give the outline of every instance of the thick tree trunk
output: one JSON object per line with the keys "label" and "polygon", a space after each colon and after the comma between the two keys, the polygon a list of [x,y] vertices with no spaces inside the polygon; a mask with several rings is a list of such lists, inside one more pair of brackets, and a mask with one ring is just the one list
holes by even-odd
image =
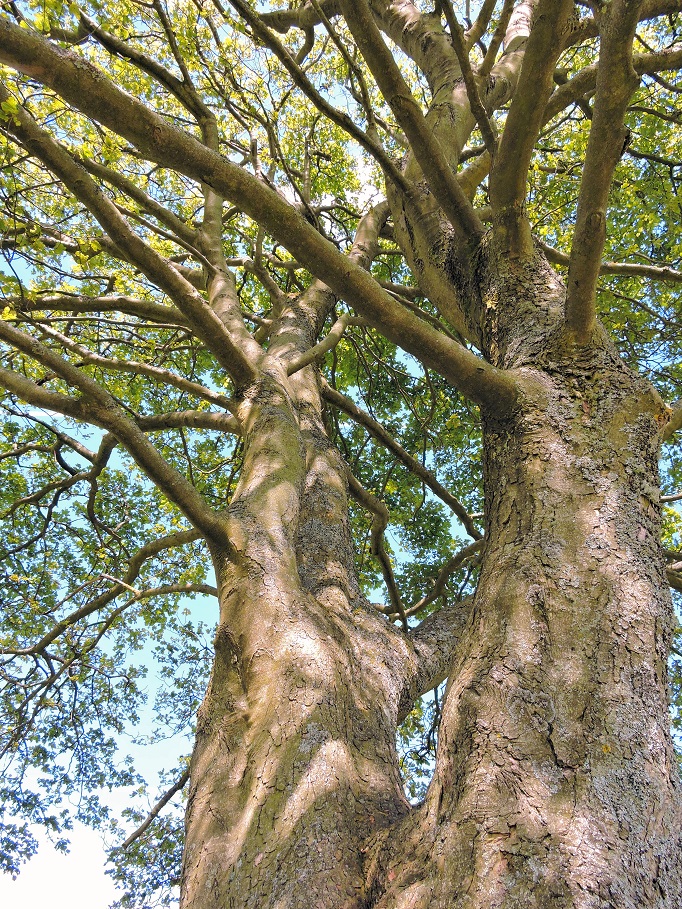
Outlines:
{"label": "thick tree trunk", "polygon": [[375,881],[386,890],[374,905],[383,909],[428,907],[574,909],[673,909],[682,905],[680,786],[668,728],[666,672],[673,616],[661,552],[657,461],[660,433],[666,419],[660,399],[649,384],[626,368],[599,330],[590,346],[578,350],[563,337],[556,318],[560,288],[541,263],[527,280],[506,275],[501,292],[484,294],[484,335],[490,358],[525,373],[527,390],[517,411],[503,418],[484,415],[487,541],[471,624],[455,656],[441,724],[436,772],[424,805],[375,849]]}
{"label": "thick tree trunk", "polygon": [[[213,678],[199,718],[192,768],[183,882],[182,909],[229,907],[349,909],[526,909],[678,909],[682,902],[680,793],[666,720],[666,669],[672,614],[659,546],[657,454],[665,413],[652,387],[627,369],[599,331],[588,348],[572,348],[557,326],[562,288],[544,263],[536,262],[531,273],[484,275],[479,322],[488,359],[517,371],[525,391],[515,413],[484,416],[487,535],[484,563],[471,617],[453,655],[435,775],[423,805],[410,808],[401,790],[394,741],[400,711],[438,671],[435,658],[420,661],[419,634],[414,645],[365,604],[353,575],[343,464],[324,436],[317,394],[310,384],[275,376],[244,403],[248,410],[244,474],[231,509],[232,552],[215,554],[222,603]],[[452,641],[453,622],[434,631],[434,640]]]}

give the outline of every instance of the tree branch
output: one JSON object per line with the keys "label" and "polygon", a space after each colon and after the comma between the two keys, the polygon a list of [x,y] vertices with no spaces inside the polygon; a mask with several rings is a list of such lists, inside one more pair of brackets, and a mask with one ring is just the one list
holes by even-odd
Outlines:
{"label": "tree branch", "polygon": [[366,320],[353,317],[345,312],[336,321],[326,337],[307,351],[290,362],[287,367],[287,374],[292,375],[312,363],[320,360],[339,343],[348,325],[366,325]]}
{"label": "tree branch", "polygon": [[662,441],[669,441],[675,433],[682,429],[682,401],[677,401],[673,406],[669,420],[664,429],[662,436]]}
{"label": "tree branch", "polygon": [[264,23],[264,18],[257,15],[244,0],[228,0],[231,4],[251,27],[255,36],[273,52],[291,75],[294,82],[323,114],[338,125],[361,145],[377,162],[387,178],[404,192],[410,193],[410,187],[402,173],[380,144],[372,137],[359,128],[355,122],[346,114],[338,110],[325,99],[315,88],[284,45],[271,33]]}
{"label": "tree branch", "polygon": [[321,0],[318,7],[309,2],[305,2],[299,7],[261,14],[262,21],[281,33],[286,33],[292,28],[306,30],[313,27],[321,22],[320,11],[329,19],[339,14],[340,6],[338,0]]}
{"label": "tree branch", "polygon": [[137,185],[122,174],[100,163],[80,155],[76,158],[91,175],[98,177],[105,182],[118,189],[158,221],[163,224],[185,244],[185,248],[195,246],[197,231],[190,227],[176,215],[160,204],[146,193]]}
{"label": "tree branch", "polygon": [[[152,541],[139,549],[130,560],[128,570],[122,580],[116,581],[111,589],[73,612],[60,621],[34,645],[21,651],[25,655],[41,653],[65,631],[79,621],[102,609],[116,598],[126,589],[134,589],[130,587],[138,576],[144,563],[166,549],[184,545],[202,539],[198,530],[191,530],[174,533]],[[139,591],[134,591],[137,596]]]}
{"label": "tree branch", "polygon": [[105,295],[96,297],[64,291],[51,295],[47,292],[37,291],[35,297],[7,297],[6,303],[24,313],[41,312],[47,309],[58,310],[71,314],[80,313],[118,312],[132,315],[144,321],[162,324],[176,324],[183,327],[189,327],[188,319],[177,308],[125,295]]}
{"label": "tree branch", "polygon": [[127,850],[133,842],[143,835],[148,828],[165,806],[177,793],[183,789],[189,780],[190,776],[190,769],[188,767],[173,786],[164,794],[154,806],[145,820],[117,849]]}
{"label": "tree branch", "polygon": [[[73,159],[70,154],[33,120],[23,108],[19,108],[12,120],[8,122],[8,128],[28,151],[36,155],[95,216],[116,245],[125,250],[127,258],[169,295],[191,322],[198,335],[240,387],[251,383],[255,377],[254,367],[235,344],[215,314],[190,284],[161,256],[139,238],[126,223],[112,202],[102,193],[84,168]],[[11,97],[5,86],[0,86],[0,100],[4,102]]]}
{"label": "tree branch", "polygon": [[408,640],[413,648],[413,657],[412,672],[408,674],[400,699],[398,711],[398,723],[402,721],[411,710],[418,698],[441,683],[448,675],[455,651],[469,622],[475,597],[471,596],[463,600],[455,602],[436,611],[429,616],[415,629],[411,631]]}
{"label": "tree branch", "polygon": [[533,10],[533,20],[525,51],[520,75],[490,173],[490,198],[493,211],[493,222],[501,248],[514,257],[529,258],[533,252],[533,243],[525,208],[527,176],[535,143],[542,124],[543,111],[553,89],[553,75],[556,61],[562,49],[563,34],[574,7],[573,0],[526,0],[525,6]]}
{"label": "tree branch", "polygon": [[236,402],[205,387],[176,374],[170,370],[131,360],[125,361],[112,359],[96,354],[64,334],[37,321],[38,330],[56,340],[65,349],[76,353],[82,357],[82,363],[95,365],[106,370],[144,375],[189,393],[226,409],[236,415],[237,407]]}
{"label": "tree branch", "polygon": [[329,385],[325,379],[321,379],[321,393],[324,399],[348,415],[359,424],[365,427],[371,435],[395,455],[402,464],[416,476],[455,513],[471,537],[476,540],[482,539],[482,534],[475,526],[467,511],[460,501],[438,482],[435,476],[399,444],[385,428],[348,398]]}
{"label": "tree branch", "polygon": [[606,234],[606,211],[608,194],[616,165],[622,154],[626,134],[624,118],[628,103],[639,82],[632,64],[632,44],[638,20],[639,3],[628,0],[613,0],[600,13],[600,50],[593,115],[583,171],[567,280],[565,319],[567,327],[579,343],[585,343],[591,335],[596,319],[596,289]]}
{"label": "tree branch", "polygon": [[145,431],[156,431],[177,428],[207,429],[220,432],[226,432],[236,435],[241,435],[241,423],[236,417],[222,413],[193,410],[186,410],[139,416],[135,421],[138,426]]}
{"label": "tree branch", "polygon": [[384,503],[363,487],[348,468],[347,477],[350,491],[356,500],[373,515],[371,530],[371,537],[370,550],[379,562],[394,614],[399,616],[405,632],[409,631],[405,610],[395,579],[391,562],[383,542],[383,535],[390,518],[388,510]]}
{"label": "tree branch", "polygon": [[468,46],[463,29],[453,13],[449,3],[445,3],[444,7],[450,30],[453,46],[459,62],[466,89],[471,111],[478,125],[485,145],[491,157],[495,156],[497,138],[494,126],[487,113],[482,103],[475,77],[470,62]]}
{"label": "tree branch", "polygon": [[484,543],[483,539],[479,539],[465,547],[451,557],[442,567],[436,579],[432,590],[407,611],[408,616],[416,613],[434,601],[441,596],[450,577],[461,565],[470,560],[481,551]]}
{"label": "tree branch", "polygon": [[366,0],[341,0],[341,6],[348,25],[383,95],[408,139],[416,160],[451,224],[458,229],[466,243],[476,243],[482,234],[483,230],[471,204],[458,183],[439,142],[425,122],[424,115],[403,77],[375,22]]}
{"label": "tree branch", "polygon": [[193,137],[181,131],[112,84],[100,71],[72,51],[65,51],[4,19],[0,19],[0,61],[43,82],[76,107],[136,145],[150,159],[212,186],[264,226],[281,242],[315,275],[321,275],[330,288],[391,341],[433,368],[475,402],[486,406],[493,412],[506,411],[513,406],[517,395],[517,378],[511,374],[497,369],[425,323],[394,300],[364,269],[352,262],[308,224],[289,203],[255,177],[207,148]]}
{"label": "tree branch", "polygon": [[[637,263],[624,263],[608,261],[600,263],[599,270],[599,275],[612,275],[636,277],[642,277],[652,280],[659,280],[674,283],[682,283],[682,272],[669,266],[660,266]],[[538,244],[545,254],[548,260],[554,264],[568,266],[570,262],[570,256],[538,239]]]}
{"label": "tree branch", "polygon": [[108,392],[80,370],[23,332],[0,320],[0,338],[33,359],[47,367],[69,385],[81,392],[83,398],[73,399],[59,393],[47,392],[40,386],[10,370],[0,369],[0,381],[30,404],[55,410],[107,429],[128,451],[149,477],[159,488],[207,538],[218,541],[224,545],[226,541],[224,521],[208,505],[192,484],[163,458],[145,435],[118,405]]}

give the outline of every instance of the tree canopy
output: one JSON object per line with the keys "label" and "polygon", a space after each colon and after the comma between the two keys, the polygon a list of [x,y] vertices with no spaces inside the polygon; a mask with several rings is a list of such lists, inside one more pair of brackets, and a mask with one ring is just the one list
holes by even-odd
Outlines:
{"label": "tree canopy", "polygon": [[[107,3],[7,0],[0,18],[1,415],[2,615],[1,865],[13,875],[36,848],[31,825],[43,825],[62,847],[74,818],[106,830],[125,906],[168,905],[174,898],[183,838],[180,805],[199,709],[212,668],[217,586],[210,563],[246,465],[257,477],[259,451],[274,456],[265,427],[254,455],[244,405],[256,385],[314,372],[323,403],[323,429],[344,460],[356,570],[363,594],[388,623],[405,630],[468,601],[476,588],[485,532],[480,408],[512,407],[518,393],[514,369],[502,368],[475,327],[497,303],[483,292],[474,317],[461,305],[491,234],[509,261],[541,255],[566,284],[566,324],[579,342],[602,324],[624,362],[653,385],[667,406],[662,458],[663,530],[669,584],[681,591],[682,462],[675,434],[682,424],[682,280],[680,95],[682,91],[682,21],[677,0],[575,4],[560,0],[472,4],[319,0],[255,5],[244,0],[113,0]],[[410,798],[423,797],[435,750],[442,696],[437,689],[406,717],[399,731],[401,767]],[[159,768],[160,780],[143,781],[125,747],[130,734],[154,741],[186,736],[181,762]],[[269,508],[286,514],[281,485],[294,469],[296,440],[258,479],[273,484]],[[124,819],[113,819],[100,794],[116,786],[138,791]],[[675,711],[682,700],[682,655],[677,644],[670,661]],[[149,823],[144,805],[163,797]]]}

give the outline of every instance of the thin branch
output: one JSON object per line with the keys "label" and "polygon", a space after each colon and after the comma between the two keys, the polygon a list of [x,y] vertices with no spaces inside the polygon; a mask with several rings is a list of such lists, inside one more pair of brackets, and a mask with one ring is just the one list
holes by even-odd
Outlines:
{"label": "thin branch", "polygon": [[64,349],[77,353],[82,359],[83,365],[89,364],[94,365],[106,370],[144,375],[194,395],[226,409],[235,415],[237,410],[236,402],[201,385],[176,374],[167,369],[132,360],[115,360],[96,354],[66,335],[37,321],[38,330],[59,342]]}
{"label": "thin branch", "polygon": [[296,84],[313,103],[317,109],[338,125],[353,138],[376,160],[387,178],[404,192],[409,193],[411,188],[400,170],[377,141],[358,127],[351,117],[331,105],[315,88],[284,45],[271,32],[265,25],[262,17],[258,16],[244,0],[228,0],[231,4],[251,27],[256,37],[274,53],[287,70]]}
{"label": "thin branch", "polygon": [[[643,277],[652,280],[658,280],[676,283],[682,283],[682,272],[669,266],[659,266],[636,263],[625,263],[609,261],[600,263],[599,270],[599,275],[611,275]],[[538,244],[547,257],[548,261],[559,265],[568,266],[570,262],[570,256],[538,239]]]}
{"label": "thin branch", "polygon": [[496,132],[493,123],[489,118],[481,99],[476,79],[472,70],[467,42],[465,38],[464,30],[456,18],[449,3],[445,3],[444,7],[452,39],[453,46],[459,62],[465,85],[471,111],[479,127],[485,145],[491,157],[495,155],[497,140]]}
{"label": "thin branch", "polygon": [[358,325],[367,326],[367,321],[353,317],[349,313],[344,313],[336,321],[326,337],[307,351],[290,362],[287,367],[287,374],[291,375],[311,364],[320,360],[339,343],[347,327],[351,325]]}
{"label": "thin branch", "polygon": [[[117,598],[124,589],[135,589],[131,586],[138,576],[144,563],[166,549],[184,545],[201,539],[200,533],[195,530],[177,532],[152,541],[139,549],[130,560],[128,570],[123,579],[116,581],[110,590],[80,607],[61,620],[35,644],[21,651],[13,651],[23,655],[40,654],[65,631],[79,621],[100,610]],[[92,584],[99,578],[93,578]]]}
{"label": "thin branch", "polygon": [[384,503],[363,487],[348,468],[346,472],[350,491],[354,498],[368,511],[373,515],[371,530],[370,550],[379,562],[392,607],[392,614],[399,616],[405,632],[409,631],[405,610],[395,579],[390,559],[384,545],[383,536],[390,519],[388,510]]}
{"label": "thin branch", "polygon": [[154,199],[146,193],[135,183],[120,173],[100,163],[78,154],[77,159],[91,175],[96,176],[118,189],[170,230],[188,246],[192,247],[196,239],[196,230],[190,227],[175,214],[161,205]]}
{"label": "thin branch", "polygon": [[130,60],[136,67],[149,75],[156,81],[168,89],[181,104],[198,118],[204,116],[207,111],[204,104],[200,101],[191,82],[186,82],[177,78],[174,74],[160,63],[104,29],[82,11],[80,11],[81,18],[88,28],[92,36],[107,50],[113,55]]}
{"label": "thin branch", "polygon": [[496,61],[498,52],[504,40],[511,17],[514,10],[515,0],[504,0],[498,24],[489,43],[488,49],[482,62],[478,69],[479,77],[484,78],[488,77]]}
{"label": "thin branch", "polygon": [[348,398],[339,392],[322,379],[321,392],[324,399],[348,415],[359,424],[365,427],[371,435],[396,456],[400,462],[416,476],[455,513],[471,537],[475,540],[482,539],[482,534],[475,526],[466,509],[458,499],[437,481],[435,476],[397,442],[385,428]]}
{"label": "thin branch", "polygon": [[483,550],[484,539],[480,539],[460,550],[451,557],[442,567],[431,591],[420,600],[407,610],[407,616],[413,615],[440,597],[450,577],[461,565],[470,560]]}
{"label": "thin branch", "polygon": [[144,834],[144,833],[166,805],[177,793],[183,789],[189,780],[190,776],[190,770],[188,767],[176,782],[159,800],[154,806],[145,820],[117,849],[127,850],[134,841]]}

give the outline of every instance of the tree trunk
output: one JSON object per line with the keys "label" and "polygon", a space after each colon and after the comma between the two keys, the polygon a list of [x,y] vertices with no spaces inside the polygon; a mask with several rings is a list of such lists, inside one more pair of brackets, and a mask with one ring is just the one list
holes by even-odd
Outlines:
{"label": "tree trunk", "polygon": [[230,512],[232,553],[215,553],[221,611],[211,683],[199,716],[192,766],[183,879],[182,907],[361,907],[365,900],[363,844],[377,831],[394,823],[410,811],[400,783],[394,736],[405,686],[424,666],[414,666],[414,647],[364,600],[354,574],[347,511],[345,466],[324,433],[317,385],[306,378],[287,381],[280,374],[258,388],[244,404],[247,420],[245,464]]}
{"label": "tree trunk", "polygon": [[421,628],[412,642],[365,604],[353,572],[343,464],[323,433],[318,394],[309,380],[274,376],[249,397],[244,472],[230,512],[232,552],[214,554],[222,601],[212,681],[199,717],[192,765],[182,909],[222,907],[383,909],[555,907],[559,909],[678,909],[682,902],[679,784],[666,724],[666,668],[673,616],[659,546],[658,443],[667,415],[654,389],[625,366],[599,330],[587,347],[575,348],[557,326],[563,288],[543,260],[517,271],[482,257],[479,324],[486,357],[523,377],[524,393],[515,413],[484,414],[487,545],[473,611],[453,653],[434,778],[423,805],[410,807],[401,791],[394,737],[400,714],[439,672],[438,647],[452,644],[456,620],[431,621],[431,651],[420,650]]}

